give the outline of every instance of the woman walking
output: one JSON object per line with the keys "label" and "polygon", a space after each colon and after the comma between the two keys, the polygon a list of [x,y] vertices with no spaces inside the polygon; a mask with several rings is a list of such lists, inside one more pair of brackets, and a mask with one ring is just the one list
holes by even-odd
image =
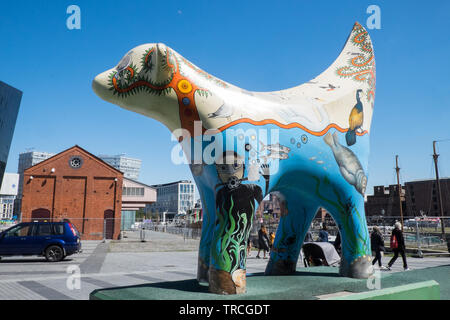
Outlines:
{"label": "woman walking", "polygon": [[256,257],[256,258],[260,258],[260,251],[263,250],[264,255],[264,259],[266,259],[266,251],[269,252],[269,244],[270,242],[268,236],[267,231],[264,225],[261,225],[261,227],[259,231],[258,232],[258,253]]}
{"label": "woman walking", "polygon": [[377,261],[379,266],[382,270],[386,269],[382,264],[382,253],[380,253],[385,251],[384,242],[383,236],[379,228],[375,226],[373,229],[371,236],[371,247],[374,254],[375,258],[372,263],[373,266]]}
{"label": "woman walking", "polygon": [[392,231],[391,240],[391,249],[393,250],[394,254],[393,258],[392,258],[388,264],[387,269],[390,270],[392,266],[398,257],[399,253],[402,257],[403,263],[403,267],[405,271],[409,270],[407,263],[405,251],[405,245],[404,240],[403,233],[401,230],[401,224],[400,222],[396,222],[394,226],[394,230]]}

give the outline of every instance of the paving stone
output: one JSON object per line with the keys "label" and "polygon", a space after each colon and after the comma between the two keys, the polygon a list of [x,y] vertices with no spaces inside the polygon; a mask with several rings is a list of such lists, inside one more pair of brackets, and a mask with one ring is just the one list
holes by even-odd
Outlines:
{"label": "paving stone", "polygon": [[[196,278],[198,253],[198,240],[186,239],[181,236],[146,230],[146,236],[147,242],[141,243],[138,236],[138,232],[128,233],[129,237],[120,242],[110,241],[105,242],[95,241],[82,242],[83,252],[69,257],[64,261],[56,263],[47,263],[44,258],[34,257],[15,257],[2,259],[0,263],[0,299],[73,299],[84,300],[89,299],[89,295],[94,289],[122,286],[129,286],[148,283],[175,281],[182,281]],[[408,265],[412,270],[450,264],[450,257],[427,257],[423,258],[408,258]],[[247,261],[247,274],[263,275],[268,259],[255,259],[257,251],[253,251]],[[67,269],[71,265],[80,266],[80,289],[70,290],[67,285],[68,274]],[[391,274],[403,271],[401,257],[393,266],[392,271],[382,273],[387,276]],[[390,258],[383,257],[383,264],[387,264]],[[298,267],[303,267],[303,261],[299,258]]]}

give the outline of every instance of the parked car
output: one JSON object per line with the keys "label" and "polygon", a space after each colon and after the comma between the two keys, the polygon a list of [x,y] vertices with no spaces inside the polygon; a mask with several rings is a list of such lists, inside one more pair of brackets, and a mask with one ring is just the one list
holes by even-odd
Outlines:
{"label": "parked car", "polygon": [[81,251],[81,244],[79,232],[73,224],[66,220],[59,222],[30,222],[18,224],[5,230],[0,233],[0,256],[17,256],[15,255],[27,256],[31,255],[44,256],[48,261],[52,262],[61,261],[67,256],[74,254]]}

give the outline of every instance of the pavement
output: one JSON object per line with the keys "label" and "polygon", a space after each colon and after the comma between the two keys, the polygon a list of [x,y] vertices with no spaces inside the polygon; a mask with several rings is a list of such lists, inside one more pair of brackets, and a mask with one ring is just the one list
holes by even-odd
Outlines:
{"label": "pavement", "polygon": [[[0,260],[0,300],[87,300],[91,292],[98,289],[122,286],[133,286],[143,284],[187,280],[196,278],[198,252],[198,240],[186,239],[181,235],[175,235],[145,230],[145,242],[140,241],[139,232],[126,232],[123,240],[99,241],[82,241],[82,253],[73,255],[60,262],[54,263],[49,263],[42,257],[5,257]],[[450,257],[427,257],[425,258],[408,258],[408,265],[413,270],[446,265],[450,264]],[[247,261],[247,271],[249,275],[264,272],[268,259],[256,259],[257,251],[253,251]],[[403,272],[401,257],[394,265],[390,273]],[[390,258],[386,257],[382,260],[386,264]],[[304,267],[300,259],[297,267]]]}

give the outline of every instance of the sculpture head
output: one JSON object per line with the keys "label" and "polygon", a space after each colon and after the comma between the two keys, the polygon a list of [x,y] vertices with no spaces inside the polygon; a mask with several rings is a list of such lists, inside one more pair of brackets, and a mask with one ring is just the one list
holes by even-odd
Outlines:
{"label": "sculpture head", "polygon": [[228,183],[231,188],[236,184],[243,178],[244,174],[244,159],[240,156],[236,154],[238,153],[228,151],[223,154],[216,165],[217,170],[219,178],[222,183]]}
{"label": "sculpture head", "polygon": [[[177,95],[172,91],[167,89],[168,84],[173,81],[177,68],[177,61],[173,53],[168,47],[163,44],[144,44],[132,49],[120,60],[116,66],[96,76],[92,85],[94,92],[102,99],[129,110],[151,117],[165,124],[171,131],[176,128],[180,128],[180,124]],[[177,89],[183,92],[189,90],[189,83],[181,82]]]}

